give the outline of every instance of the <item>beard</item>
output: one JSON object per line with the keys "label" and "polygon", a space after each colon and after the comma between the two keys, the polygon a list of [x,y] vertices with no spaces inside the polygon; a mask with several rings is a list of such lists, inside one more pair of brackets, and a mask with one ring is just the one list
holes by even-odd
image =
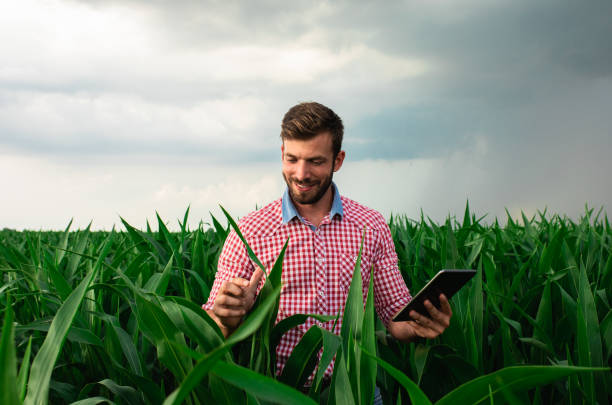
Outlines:
{"label": "beard", "polygon": [[[328,176],[325,177],[319,181],[313,181],[313,179],[307,179],[300,181],[289,179],[283,173],[283,177],[287,185],[290,196],[294,203],[305,205],[311,205],[317,203],[325,194],[331,185],[333,176],[333,166],[332,169]],[[294,188],[296,184],[302,186],[309,186],[313,188],[307,192],[301,193],[296,189]]]}

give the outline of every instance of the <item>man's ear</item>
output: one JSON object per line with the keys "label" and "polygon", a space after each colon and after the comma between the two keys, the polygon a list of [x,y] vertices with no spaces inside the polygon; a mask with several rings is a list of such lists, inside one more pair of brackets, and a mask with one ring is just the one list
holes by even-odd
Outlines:
{"label": "man's ear", "polygon": [[343,163],[345,156],[345,151],[340,151],[337,155],[334,160],[334,172],[337,172],[341,167]]}
{"label": "man's ear", "polygon": [[284,154],[284,144],[282,144],[281,147],[281,161],[283,160]]}

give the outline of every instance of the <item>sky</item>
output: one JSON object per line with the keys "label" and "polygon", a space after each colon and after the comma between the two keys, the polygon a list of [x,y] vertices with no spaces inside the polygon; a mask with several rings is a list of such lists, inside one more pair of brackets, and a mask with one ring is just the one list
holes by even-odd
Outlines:
{"label": "sky", "polygon": [[237,218],[280,197],[285,187],[281,174],[280,123],[285,112],[300,101],[317,101],[330,107],[344,120],[346,161],[333,178],[342,194],[385,214],[418,219],[422,213],[439,222],[450,216],[462,218],[467,200],[474,214],[488,221],[544,212],[578,218],[588,207],[612,213],[611,161],[612,135],[612,2],[441,0],[393,2],[345,1],[124,1],[26,0],[0,2],[0,229],[64,229],[72,218],[72,228],[110,229],[123,218],[141,228],[158,213],[173,230],[189,205],[191,227],[210,223],[210,214],[221,217],[220,204]]}

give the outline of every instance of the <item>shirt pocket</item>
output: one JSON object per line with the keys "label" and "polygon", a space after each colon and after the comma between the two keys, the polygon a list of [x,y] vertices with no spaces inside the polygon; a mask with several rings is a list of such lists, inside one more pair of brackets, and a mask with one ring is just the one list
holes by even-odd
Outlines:
{"label": "shirt pocket", "polygon": [[[339,280],[340,288],[345,297],[347,296],[352,279],[354,270],[358,255],[356,253],[346,252],[342,252],[340,256],[340,271]],[[362,282],[362,291],[367,294],[367,287],[369,283],[370,277],[371,264],[372,262],[370,257],[362,254],[360,267]]]}

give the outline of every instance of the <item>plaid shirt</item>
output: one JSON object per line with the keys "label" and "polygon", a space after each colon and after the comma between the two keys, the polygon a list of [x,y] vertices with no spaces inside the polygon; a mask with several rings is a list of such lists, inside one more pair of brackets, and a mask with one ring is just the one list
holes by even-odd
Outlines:
{"label": "plaid shirt", "polygon": [[[365,226],[365,237],[361,265],[364,303],[370,278],[370,270],[374,264],[374,301],[377,314],[384,324],[388,324],[395,313],[410,301],[411,297],[398,268],[398,261],[388,225],[380,213],[339,195],[334,184],[334,198],[331,211],[316,227],[300,216],[286,191],[283,197],[241,219],[238,223],[241,231],[256,255],[269,273],[288,236],[290,241],[285,254],[282,271],[282,287],[276,323],[290,315],[315,313],[334,316],[343,310],[360,246],[362,233]],[[245,247],[232,229],[228,236],[218,262],[218,269],[213,287],[204,309],[211,309],[222,282],[235,277],[250,279],[256,265],[249,259]],[[322,322],[309,318],[306,322],[284,334],[277,348],[277,373],[280,373],[291,352],[306,331],[315,323],[331,331],[334,321]],[[330,376],[333,370],[333,361],[326,371],[326,376]],[[340,333],[342,316],[334,332]],[[258,288],[262,287],[263,279]]]}

